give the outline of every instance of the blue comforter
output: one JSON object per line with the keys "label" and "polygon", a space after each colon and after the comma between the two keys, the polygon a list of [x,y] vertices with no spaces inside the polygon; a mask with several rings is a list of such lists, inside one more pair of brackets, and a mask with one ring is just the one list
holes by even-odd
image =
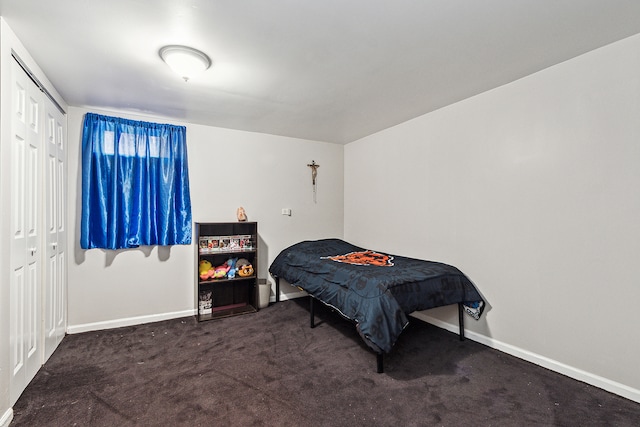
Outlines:
{"label": "blue comforter", "polygon": [[304,290],[314,297],[340,311],[343,316],[356,322],[358,331],[366,343],[375,351],[389,352],[408,322],[410,312],[463,302],[467,313],[477,318],[481,315],[484,303],[478,291],[468,278],[455,267],[445,264],[386,254],[357,247],[339,239],[326,239],[316,241],[304,241],[284,249],[276,258],[269,269],[272,275],[282,278],[291,284]]}

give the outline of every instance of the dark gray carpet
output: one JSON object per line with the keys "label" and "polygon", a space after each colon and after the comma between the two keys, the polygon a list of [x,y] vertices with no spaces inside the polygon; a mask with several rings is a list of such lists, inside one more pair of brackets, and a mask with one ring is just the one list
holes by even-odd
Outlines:
{"label": "dark gray carpet", "polygon": [[590,425],[639,426],[640,404],[552,372],[468,340],[461,343],[456,335],[416,320],[402,335],[393,352],[385,358],[385,374],[375,373],[375,356],[364,344],[351,324],[322,306],[317,308],[316,329],[309,329],[308,300],[304,298],[275,304],[257,313],[198,324],[192,317],[136,326],[67,336],[15,405],[12,426],[174,426],[253,426],[458,426],[462,425],[499,426],[583,426]]}

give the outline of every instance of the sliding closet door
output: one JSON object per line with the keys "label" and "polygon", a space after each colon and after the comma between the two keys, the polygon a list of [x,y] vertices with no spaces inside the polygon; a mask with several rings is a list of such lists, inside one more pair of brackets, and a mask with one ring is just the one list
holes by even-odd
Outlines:
{"label": "sliding closet door", "polygon": [[44,320],[44,359],[47,360],[64,337],[66,324],[66,231],[65,219],[66,193],[66,140],[66,121],[64,115],[51,103],[44,102],[46,115],[45,124],[46,159],[44,184],[45,200],[44,214],[45,218],[46,252],[44,270],[44,308],[43,312]]}
{"label": "sliding closet door", "polygon": [[41,275],[42,239],[40,228],[42,207],[39,202],[40,196],[40,185],[43,102],[42,93],[17,64],[12,60],[12,131],[11,146],[12,157],[10,178],[11,182],[11,244],[10,315],[11,405],[14,403],[41,366],[43,354],[41,348],[42,335],[41,312]]}

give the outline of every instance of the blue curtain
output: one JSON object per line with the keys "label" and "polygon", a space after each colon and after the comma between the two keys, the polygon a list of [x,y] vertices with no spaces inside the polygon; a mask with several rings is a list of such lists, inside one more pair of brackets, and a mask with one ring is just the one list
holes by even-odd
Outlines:
{"label": "blue curtain", "polygon": [[149,123],[87,113],[84,119],[82,142],[82,198],[81,247],[86,249],[93,248],[119,249],[137,247],[141,245],[170,245],[191,243],[191,209],[187,161],[186,130],[185,126]]}

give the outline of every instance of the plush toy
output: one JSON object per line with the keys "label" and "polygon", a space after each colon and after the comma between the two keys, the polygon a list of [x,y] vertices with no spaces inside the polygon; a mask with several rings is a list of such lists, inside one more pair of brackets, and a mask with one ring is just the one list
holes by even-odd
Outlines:
{"label": "plush toy", "polygon": [[226,263],[222,265],[215,267],[213,275],[213,278],[216,279],[225,278],[230,268]]}
{"label": "plush toy", "polygon": [[235,278],[236,272],[237,271],[236,264],[238,260],[238,258],[230,258],[226,263],[229,267],[229,269],[227,273],[227,279],[231,279]]}
{"label": "plush toy", "polygon": [[243,266],[246,265],[250,265],[251,263],[245,258],[238,258],[236,262],[236,268],[239,269]]}
{"label": "plush toy", "polygon": [[209,261],[205,260],[200,260],[199,265],[199,276],[201,280],[205,280],[209,279],[213,276],[214,272],[212,265]]}
{"label": "plush toy", "polygon": [[251,264],[243,264],[238,270],[238,274],[242,277],[247,277],[253,275],[254,271],[254,270]]}

